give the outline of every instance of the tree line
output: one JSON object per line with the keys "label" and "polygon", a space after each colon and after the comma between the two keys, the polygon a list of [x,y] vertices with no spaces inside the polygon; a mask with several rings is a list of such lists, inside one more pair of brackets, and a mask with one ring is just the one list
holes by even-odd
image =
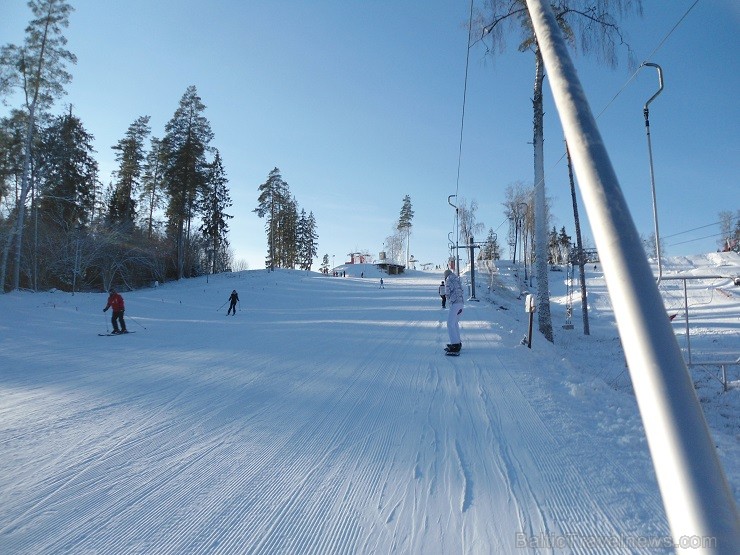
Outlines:
{"label": "tree line", "polygon": [[[35,120],[29,159],[28,192],[24,199],[15,185],[22,180],[23,136],[27,114],[19,110],[0,120],[0,149],[4,154],[0,173],[4,211],[0,220],[4,242],[2,270],[4,289],[6,276],[19,273],[19,283],[12,282],[12,288],[24,287],[32,289],[54,287],[66,290],[107,287],[115,281],[133,289],[154,280],[163,281],[222,271],[229,267],[232,256],[227,235],[231,204],[226,173],[219,150],[209,145],[213,137],[208,120],[201,114],[205,108],[192,85],[185,92],[161,139],[150,136],[149,116],[141,116],[131,123],[123,137],[114,145],[116,168],[108,185],[104,187],[100,180],[91,134],[71,108],[63,115],[46,115]],[[13,249],[21,256],[8,256]],[[13,233],[13,223],[20,232]],[[21,207],[26,208],[22,221]]]}
{"label": "tree line", "polygon": [[231,203],[224,164],[218,149],[212,146],[214,135],[195,86],[188,87],[160,139],[151,135],[148,116],[141,116],[131,123],[123,137],[113,146],[117,166],[107,187],[100,181],[92,135],[70,105],[63,115],[50,112],[55,100],[64,94],[64,87],[72,79],[67,67],[77,60],[67,49],[63,29],[67,27],[71,6],[63,0],[33,0],[28,3],[33,15],[22,45],[5,44],[0,51],[0,94],[5,102],[15,94],[24,100],[0,120],[0,290],[55,287],[67,290],[107,287],[114,282],[133,288],[155,280],[165,281],[228,269],[232,258],[227,237]]}
{"label": "tree line", "polygon": [[[160,137],[152,135],[149,116],[139,116],[129,126],[122,138],[114,145],[116,167],[107,186],[101,182],[92,135],[70,105],[61,115],[52,113],[53,102],[65,94],[65,86],[73,79],[68,67],[76,63],[76,56],[66,49],[64,32],[73,8],[64,0],[29,0],[32,16],[22,45],[7,44],[0,48],[0,98],[6,106],[15,98],[22,99],[0,122],[0,291],[57,287],[64,290],[108,288],[114,282],[130,289],[150,283],[225,271],[234,264],[228,238],[231,202],[227,173],[202,101],[195,86],[188,87]],[[276,167],[259,190],[257,214],[265,218],[269,250],[266,266],[309,269],[316,254],[317,235],[314,214],[302,211]]]}

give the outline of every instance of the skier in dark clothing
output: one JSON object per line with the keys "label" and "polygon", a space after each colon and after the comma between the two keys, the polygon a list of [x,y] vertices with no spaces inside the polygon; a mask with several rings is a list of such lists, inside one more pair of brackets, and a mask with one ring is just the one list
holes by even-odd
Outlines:
{"label": "skier in dark clothing", "polygon": [[441,298],[442,306],[443,309],[446,308],[446,296],[445,283],[446,282],[442,281],[439,287],[439,294]]}
{"label": "skier in dark clothing", "polygon": [[236,290],[233,290],[229,298],[230,305],[226,315],[229,315],[233,310],[233,315],[235,315],[237,302],[239,302],[239,298],[237,293]]}
{"label": "skier in dark clothing", "polygon": [[[126,325],[124,319],[124,300],[122,296],[116,292],[115,288],[110,288],[108,300],[103,312],[106,312],[110,307],[112,310],[112,317],[111,321],[113,328],[112,334],[127,333]],[[119,328],[119,323],[120,325],[120,331]]]}

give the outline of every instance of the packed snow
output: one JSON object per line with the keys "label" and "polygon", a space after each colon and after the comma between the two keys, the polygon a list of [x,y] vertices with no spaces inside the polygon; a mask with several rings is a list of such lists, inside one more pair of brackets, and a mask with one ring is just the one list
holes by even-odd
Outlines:
{"label": "packed snow", "polygon": [[[555,345],[534,334],[531,350],[521,343],[529,325],[523,299],[523,268],[502,260],[495,275],[476,275],[476,301],[467,301],[461,322],[463,349],[460,357],[445,357],[446,316],[437,293],[442,271],[386,276],[369,265],[339,266],[346,278],[296,271],[244,271],[169,283],[145,290],[124,291],[128,336],[98,337],[111,328],[104,293],[20,292],[0,295],[0,554],[90,553],[121,554],[142,553],[672,553],[665,515],[599,264],[587,266],[591,335],[583,336],[579,290],[567,295],[567,271],[551,272]],[[740,357],[740,290],[732,281],[740,272],[739,255],[715,253],[666,261],[663,275],[724,275],[687,283],[690,338],[686,337],[683,282],[666,280],[660,286],[680,344],[696,363]],[[740,496],[740,366],[726,366],[726,392],[720,366],[702,363],[691,368],[698,394],[736,501]],[[236,315],[227,317],[227,299],[234,288],[241,298]],[[563,329],[569,297],[572,301],[572,329]]]}

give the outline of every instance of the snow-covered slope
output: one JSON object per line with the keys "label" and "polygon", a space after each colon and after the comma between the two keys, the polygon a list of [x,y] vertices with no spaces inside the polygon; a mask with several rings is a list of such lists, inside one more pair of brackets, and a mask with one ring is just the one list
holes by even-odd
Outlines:
{"label": "snow-covered slope", "polygon": [[[589,268],[592,336],[580,335],[579,306],[574,311],[574,330],[558,329],[564,318],[564,279],[553,279],[555,346],[535,335],[531,351],[519,343],[527,327],[515,271],[504,263],[495,280],[477,279],[480,302],[468,302],[462,319],[463,353],[459,358],[444,357],[446,314],[437,295],[440,274],[412,272],[404,276],[384,276],[384,290],[374,269],[349,268],[346,279],[289,271],[251,271],[189,280],[126,294],[128,328],[137,333],[120,337],[97,337],[109,325],[104,294],[12,293],[0,298],[0,553],[484,553],[591,552],[604,543],[612,553],[669,553],[667,525],[599,269]],[[712,381],[702,385],[706,414],[737,499],[740,486],[738,432],[739,389],[735,372],[731,390],[721,395]],[[737,352],[740,305],[736,288],[720,283],[733,296],[717,295],[702,310],[723,304],[717,332]],[[227,316],[224,304],[233,288],[242,299],[237,316]]]}

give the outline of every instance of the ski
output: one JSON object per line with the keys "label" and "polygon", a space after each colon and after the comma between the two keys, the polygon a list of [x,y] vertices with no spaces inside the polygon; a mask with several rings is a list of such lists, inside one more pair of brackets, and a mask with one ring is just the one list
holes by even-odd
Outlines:
{"label": "ski", "polygon": [[127,331],[127,332],[115,334],[113,333],[99,333],[98,336],[114,336],[132,334],[136,332],[134,331]]}

